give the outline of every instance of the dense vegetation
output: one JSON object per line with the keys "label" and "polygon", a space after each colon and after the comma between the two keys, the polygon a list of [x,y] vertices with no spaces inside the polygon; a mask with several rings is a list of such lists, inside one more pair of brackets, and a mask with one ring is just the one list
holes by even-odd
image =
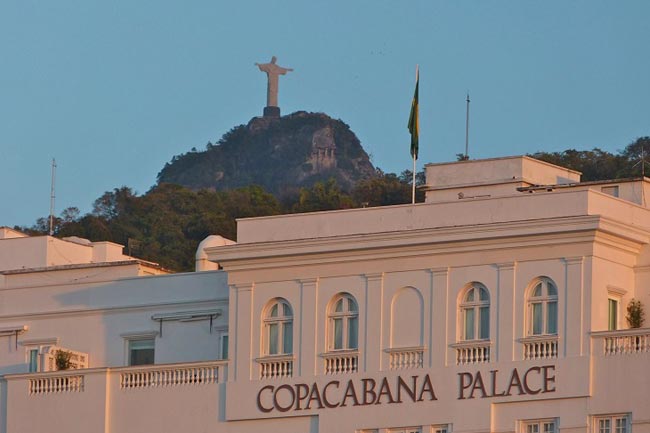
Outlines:
{"label": "dense vegetation", "polygon": [[[596,148],[592,150],[581,151],[570,149],[560,152],[539,152],[529,155],[535,158],[582,172],[581,181],[589,181],[611,179],[616,179],[640,176],[642,172],[642,159],[650,159],[650,137],[641,137],[628,145],[621,151],[615,154]],[[650,165],[644,163],[646,171]]]}

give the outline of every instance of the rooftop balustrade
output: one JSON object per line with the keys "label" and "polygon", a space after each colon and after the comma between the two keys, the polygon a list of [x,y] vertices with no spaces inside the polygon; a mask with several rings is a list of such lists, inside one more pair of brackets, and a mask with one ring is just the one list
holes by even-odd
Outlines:
{"label": "rooftop balustrade", "polygon": [[487,340],[472,340],[468,341],[464,341],[451,345],[456,351],[456,364],[458,365],[477,364],[490,362],[491,341]]}
{"label": "rooftop balustrade", "polygon": [[358,362],[359,353],[356,351],[334,351],[321,354],[325,361],[325,373],[329,375],[334,374],[346,374],[358,372]]}
{"label": "rooftop balustrade", "polygon": [[596,339],[594,346],[598,353],[608,356],[626,355],[630,355],[646,353],[650,353],[650,328],[635,328],[623,330],[594,332],[592,334],[592,338]]}
{"label": "rooftop balustrade", "polygon": [[260,366],[260,379],[281,378],[292,377],[293,373],[293,362],[294,360],[293,355],[281,355],[279,356],[269,356],[257,359]]}
{"label": "rooftop balustrade", "polygon": [[539,336],[531,336],[520,340],[523,346],[523,358],[527,360],[550,359],[558,358],[558,343],[559,339],[557,335],[541,335]]}
{"label": "rooftop balustrade", "polygon": [[385,350],[389,353],[389,365],[391,370],[400,370],[418,368],[423,368],[423,363],[424,347],[408,347],[406,348],[393,348]]}

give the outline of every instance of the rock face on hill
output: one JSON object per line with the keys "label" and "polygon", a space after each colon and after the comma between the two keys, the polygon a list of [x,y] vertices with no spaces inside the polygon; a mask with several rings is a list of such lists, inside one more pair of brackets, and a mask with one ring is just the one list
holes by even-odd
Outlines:
{"label": "rock face on hill", "polygon": [[203,189],[224,190],[250,185],[259,185],[278,196],[293,191],[300,187],[312,185],[316,182],[334,177],[344,191],[349,191],[357,181],[374,176],[376,171],[359,141],[347,124],[321,113],[297,112],[280,118],[254,118],[246,125],[237,126],[224,135],[215,146],[209,143],[205,151],[193,151],[174,157],[158,174],[158,183],[176,183],[194,190]]}

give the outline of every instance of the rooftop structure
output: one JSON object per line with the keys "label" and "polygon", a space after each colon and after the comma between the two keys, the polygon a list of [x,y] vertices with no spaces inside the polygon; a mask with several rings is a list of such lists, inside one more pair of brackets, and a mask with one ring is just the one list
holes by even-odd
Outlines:
{"label": "rooftop structure", "polygon": [[170,273],[157,264],[132,257],[123,254],[124,246],[111,242],[94,242],[78,237],[71,237],[60,239],[49,235],[31,236],[7,227],[0,227],[0,274],[8,274],[63,269],[89,268],[111,266],[132,266],[131,272],[132,276],[165,274]]}

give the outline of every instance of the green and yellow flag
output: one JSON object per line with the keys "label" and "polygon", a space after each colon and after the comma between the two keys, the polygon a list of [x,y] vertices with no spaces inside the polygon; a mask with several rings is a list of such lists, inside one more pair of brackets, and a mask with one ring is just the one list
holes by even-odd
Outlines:
{"label": "green and yellow flag", "polygon": [[411,155],[414,159],[418,159],[419,141],[419,72],[419,68],[416,68],[416,83],[414,95],[411,108],[410,115],[408,123],[408,129],[411,135],[411,146],[410,151]]}

